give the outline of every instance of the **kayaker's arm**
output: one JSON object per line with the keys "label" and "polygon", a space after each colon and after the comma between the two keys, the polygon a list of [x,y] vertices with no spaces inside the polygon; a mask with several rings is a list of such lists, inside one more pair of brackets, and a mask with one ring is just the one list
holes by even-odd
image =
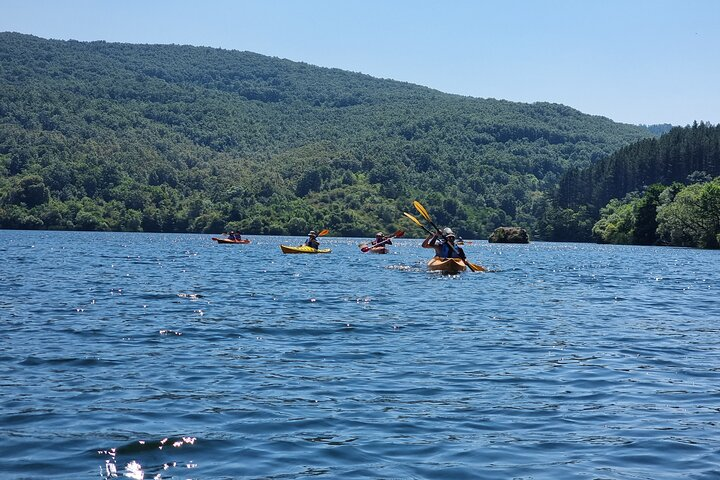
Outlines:
{"label": "kayaker's arm", "polygon": [[435,248],[435,245],[438,238],[438,235],[439,234],[435,233],[430,235],[423,241],[422,246],[424,248]]}

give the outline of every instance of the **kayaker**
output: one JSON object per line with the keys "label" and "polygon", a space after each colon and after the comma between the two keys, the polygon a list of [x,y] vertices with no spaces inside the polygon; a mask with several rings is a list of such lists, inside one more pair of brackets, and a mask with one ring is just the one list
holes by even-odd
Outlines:
{"label": "kayaker", "polygon": [[375,239],[370,244],[374,246],[381,245],[383,246],[392,245],[392,242],[390,237],[386,237],[382,232],[378,232],[377,234],[376,232]]}
{"label": "kayaker", "polygon": [[305,241],[304,245],[315,249],[319,249],[319,243],[316,238],[317,238],[317,233],[313,230],[314,231],[310,231],[308,235],[308,239]]}
{"label": "kayaker", "polygon": [[465,254],[462,248],[454,244],[456,237],[454,232],[448,227],[443,229],[442,234],[439,232],[428,236],[424,241],[422,245],[423,248],[435,248],[435,257],[446,258],[465,258]]}
{"label": "kayaker", "polygon": [[228,238],[231,240],[235,240],[237,241],[241,240],[241,236],[240,232],[231,231]]}
{"label": "kayaker", "polygon": [[364,251],[368,251],[368,249],[373,253],[381,253],[383,254],[388,253],[388,249],[386,248],[388,245],[392,245],[391,237],[386,237],[381,231],[375,234],[375,239],[370,242],[369,246],[366,245]]}

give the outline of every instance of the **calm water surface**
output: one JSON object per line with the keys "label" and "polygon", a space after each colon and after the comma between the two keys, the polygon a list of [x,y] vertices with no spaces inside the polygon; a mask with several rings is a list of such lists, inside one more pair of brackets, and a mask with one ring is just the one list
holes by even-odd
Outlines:
{"label": "calm water surface", "polygon": [[281,255],[279,243],[300,244],[301,238],[253,237],[252,245],[216,245],[205,235],[0,231],[0,477],[14,479],[130,478],[135,479],[327,478],[476,479],[712,479],[720,476],[720,252],[683,249],[566,244],[494,245],[479,241],[465,247],[470,259],[496,271],[447,276],[425,271],[428,250],[419,249],[420,240],[399,239],[388,256],[361,254],[356,239],[323,238],[322,245],[334,249],[330,255]]}

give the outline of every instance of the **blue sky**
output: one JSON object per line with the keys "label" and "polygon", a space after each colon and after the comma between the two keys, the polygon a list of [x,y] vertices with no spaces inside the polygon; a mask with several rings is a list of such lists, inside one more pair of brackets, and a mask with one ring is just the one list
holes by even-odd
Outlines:
{"label": "blue sky", "polygon": [[175,43],[243,50],[419,84],[450,93],[525,102],[545,101],[565,104],[586,113],[605,116],[619,122],[685,125],[696,121],[720,122],[720,0],[457,0],[453,1],[405,0],[214,0],[116,0],[2,0],[0,31],[16,31],[46,38],[147,43]]}

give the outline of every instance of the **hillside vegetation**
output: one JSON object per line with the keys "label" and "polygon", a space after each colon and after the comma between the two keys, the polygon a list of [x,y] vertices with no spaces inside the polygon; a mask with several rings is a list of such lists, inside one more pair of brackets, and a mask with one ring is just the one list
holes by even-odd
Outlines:
{"label": "hillside vegetation", "polygon": [[566,239],[579,240],[593,239],[604,242],[647,245],[658,244],[712,248],[720,248],[720,126],[695,122],[692,126],[674,128],[658,139],[646,139],[621,149],[609,157],[582,169],[570,168],[561,179],[556,196],[559,207],[553,209],[555,227],[565,222]]}
{"label": "hillside vegetation", "polygon": [[583,205],[590,205],[597,209],[603,206],[612,198],[621,198],[630,192],[640,190],[654,183],[669,184],[673,182],[685,182],[689,176],[695,172],[701,172],[712,177],[720,175],[720,126],[702,123],[688,127],[676,127],[657,139],[647,139],[622,148],[613,155],[586,168],[571,168],[562,177],[558,194],[558,201],[561,206],[576,207]]}
{"label": "hillside vegetation", "polygon": [[257,234],[304,234],[310,228],[330,228],[335,235],[363,235],[400,226],[401,213],[415,197],[422,200],[440,223],[453,225],[466,238],[487,236],[496,226],[515,224],[530,230],[535,238],[542,238],[545,230],[539,227],[559,179],[567,169],[587,166],[638,140],[652,136],[648,129],[581,113],[566,106],[545,103],[527,104],[450,95],[415,85],[244,52],[176,45],[144,45],[48,40],[16,33],[0,33],[0,226],[6,228],[43,228],[186,232],[218,232],[230,227]]}

